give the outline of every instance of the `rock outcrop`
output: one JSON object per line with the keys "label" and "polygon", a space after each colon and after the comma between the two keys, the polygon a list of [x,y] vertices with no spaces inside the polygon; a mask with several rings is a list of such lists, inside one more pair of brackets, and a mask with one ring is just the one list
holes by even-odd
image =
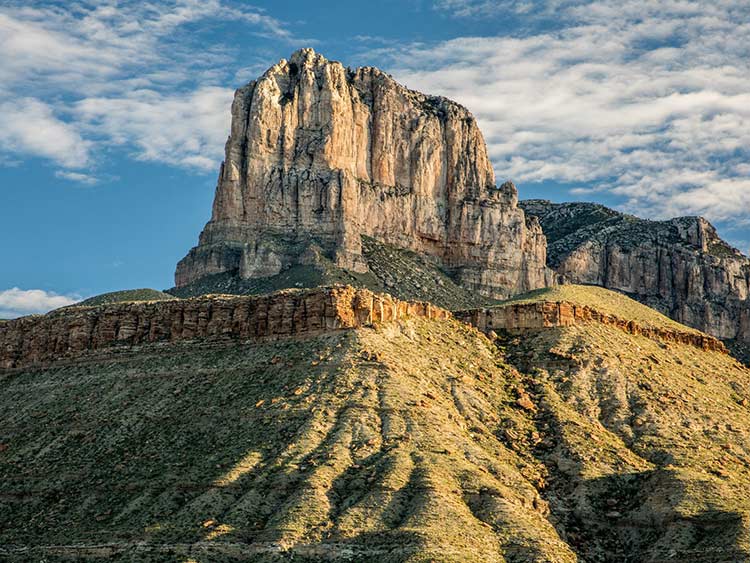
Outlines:
{"label": "rock outcrop", "polygon": [[499,330],[514,332],[521,332],[525,330],[572,326],[584,323],[598,323],[615,327],[633,335],[637,335],[665,342],[685,344],[708,351],[716,351],[727,353],[725,345],[718,339],[709,335],[687,329],[683,331],[661,327],[642,325],[635,321],[602,312],[592,307],[566,302],[534,302],[457,312],[456,317],[484,332]]}
{"label": "rock outcrop", "polygon": [[580,203],[555,204],[542,200],[529,200],[520,204],[528,214],[540,218],[548,243],[548,265],[556,271],[563,283],[594,284],[623,292],[680,322],[708,333],[718,338],[750,342],[750,259],[723,241],[709,222],[699,217],[683,217],[665,221],[649,221],[626,215],[596,204]]}
{"label": "rock outcrop", "polygon": [[262,77],[237,90],[232,107],[232,124],[214,200],[212,217],[201,234],[199,243],[177,266],[175,278],[178,288],[213,273],[234,272],[243,279],[270,277],[295,264],[314,262],[321,252],[347,271],[364,272],[367,267],[362,255],[362,235],[435,257],[459,284],[487,296],[499,298],[546,285],[551,279],[545,264],[545,239],[537,220],[527,218],[517,204],[517,190],[509,181],[497,187],[483,137],[470,111],[449,100],[408,90],[382,71],[369,67],[351,70],[306,48],[270,68]]}
{"label": "rock outcrop", "polygon": [[94,307],[67,307],[43,316],[31,316],[0,323],[0,368],[12,368],[47,363],[61,359],[76,357],[90,351],[108,348],[118,345],[135,345],[156,342],[171,342],[212,337],[242,339],[271,339],[288,336],[311,335],[327,331],[356,328],[378,322],[402,319],[406,317],[448,318],[450,313],[429,303],[401,301],[386,295],[346,286],[305,291],[286,291],[258,297],[230,296],[211,296],[182,300],[118,303]]}
{"label": "rock outcrop", "polygon": [[0,369],[44,365],[62,359],[73,359],[93,351],[110,349],[117,346],[131,347],[151,343],[206,339],[261,340],[317,335],[326,332],[364,327],[377,323],[414,317],[432,319],[456,318],[488,334],[495,330],[518,331],[569,326],[584,323],[598,323],[619,328],[631,334],[668,342],[687,344],[705,350],[726,352],[725,344],[713,337],[674,323],[674,327],[667,327],[617,316],[592,306],[566,301],[540,300],[451,312],[427,302],[400,300],[391,296],[349,286],[337,286],[303,290],[286,290],[259,296],[214,295],[173,300],[116,302],[95,306],[70,306],[49,313],[0,322]]}

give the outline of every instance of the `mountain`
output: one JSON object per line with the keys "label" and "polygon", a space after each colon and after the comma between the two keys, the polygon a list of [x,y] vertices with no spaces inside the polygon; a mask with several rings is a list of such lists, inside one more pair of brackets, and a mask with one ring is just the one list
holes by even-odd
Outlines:
{"label": "mountain", "polygon": [[750,345],[750,260],[720,239],[712,225],[700,217],[686,217],[663,221],[647,221],[591,203],[554,204],[539,199],[518,203],[516,187],[508,181],[497,187],[481,132],[469,110],[449,100],[408,90],[376,67],[350,69],[303,48],[236,92],[232,108],[232,124],[210,218],[197,244],[177,266],[172,295],[186,297],[210,293],[260,294],[289,287],[308,288],[337,283],[349,284],[407,299],[426,300],[453,310],[481,306],[530,290],[561,283],[593,284],[621,291],[683,323],[724,339],[740,357]]}
{"label": "mountain", "polygon": [[370,272],[361,241],[363,236],[432,258],[458,286],[491,298],[500,298],[547,285],[551,275],[545,265],[545,240],[537,220],[527,218],[517,204],[517,190],[510,182],[497,186],[481,132],[469,110],[449,100],[408,90],[376,67],[349,69],[308,49],[302,49],[267,70],[263,76],[236,91],[231,113],[232,125],[214,199],[212,216],[194,249],[177,265],[175,280],[178,290],[210,275],[228,273],[241,280],[267,279],[297,266],[315,266],[324,258],[339,268],[356,275]]}
{"label": "mountain", "polygon": [[556,204],[543,200],[522,201],[520,205],[528,214],[540,218],[548,243],[548,263],[557,273],[563,282],[598,285],[623,292],[681,322],[723,339],[750,343],[750,260],[720,238],[711,224],[701,217],[684,217],[663,221],[648,221],[592,203],[572,203]]}
{"label": "mountain", "polygon": [[231,129],[210,219],[195,248],[177,265],[176,286],[167,293],[143,289],[106,294],[50,313],[0,322],[0,560],[12,563],[94,561],[208,563],[303,561],[490,563],[738,563],[750,557],[750,370],[730,355],[748,341],[748,259],[722,241],[704,219],[645,221],[594,204],[518,203],[516,189],[509,181],[497,187],[483,139],[469,111],[448,100],[412,92],[376,68],[347,69],[305,48],[235,93]]}
{"label": "mountain", "polygon": [[[261,561],[614,562],[735,562],[749,559],[750,371],[726,354],[718,341],[675,322],[623,296],[600,288],[570,286],[535,292],[493,307],[458,313],[477,320],[490,337],[439,308],[345,287],[281,292],[259,297],[224,296],[67,308],[46,316],[7,321],[0,330],[0,350],[13,349],[12,342],[62,345],[69,353],[40,354],[33,345],[15,349],[13,366],[0,370],[0,557],[5,561]],[[78,336],[62,344],[64,334]]]}

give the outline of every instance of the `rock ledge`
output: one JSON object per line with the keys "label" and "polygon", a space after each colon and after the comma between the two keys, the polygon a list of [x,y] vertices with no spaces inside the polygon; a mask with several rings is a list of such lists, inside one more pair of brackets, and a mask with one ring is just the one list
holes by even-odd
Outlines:
{"label": "rock ledge", "polygon": [[0,368],[10,368],[49,363],[56,360],[77,357],[89,351],[121,345],[133,345],[216,337],[244,340],[318,334],[327,331],[357,328],[375,323],[411,317],[448,318],[451,313],[429,303],[400,301],[390,296],[348,286],[339,286],[306,291],[284,291],[257,297],[233,296],[208,296],[175,301],[121,303],[92,307],[70,307],[41,316],[25,317],[0,324]]}

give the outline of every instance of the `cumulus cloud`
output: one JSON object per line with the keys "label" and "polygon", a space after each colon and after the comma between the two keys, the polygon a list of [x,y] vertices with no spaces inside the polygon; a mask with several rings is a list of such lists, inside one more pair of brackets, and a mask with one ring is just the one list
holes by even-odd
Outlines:
{"label": "cumulus cloud", "polygon": [[75,303],[81,299],[77,296],[59,295],[53,292],[49,292],[39,289],[23,290],[15,287],[10,289],[0,291],[0,318],[14,318],[27,315],[45,313],[53,309],[70,305]]}
{"label": "cumulus cloud", "polygon": [[[178,77],[182,68],[170,73],[169,67],[189,65],[195,70],[227,57],[220,47],[197,47],[181,29],[188,24],[204,21],[238,21],[249,24],[248,32],[290,42],[297,41],[281,22],[249,5],[234,6],[223,0],[176,0],[154,3],[133,0],[60,3],[25,0],[21,2],[6,2],[0,10],[0,50],[5,54],[0,64],[0,84],[18,83],[25,84],[32,78],[37,86],[56,87],[74,91],[102,91],[115,90],[120,86],[110,81],[123,79],[127,72],[137,70],[141,81],[152,69],[167,70],[166,78],[171,81]],[[153,73],[149,79],[159,79]]]}
{"label": "cumulus cloud", "polygon": [[[280,21],[252,6],[225,0],[176,0],[154,3],[109,0],[62,3],[25,1],[2,3],[0,13],[0,98],[20,101],[0,104],[0,151],[6,155],[43,157],[66,169],[96,167],[94,145],[124,145],[139,158],[201,169],[215,168],[226,135],[230,92],[224,85],[231,74],[220,69],[228,68],[232,53],[224,46],[199,44],[185,26],[197,22],[233,21],[247,24],[247,32],[291,44],[298,40]],[[77,170],[78,181],[91,183],[93,176]],[[69,172],[64,178],[77,179]]]}
{"label": "cumulus cloud", "polygon": [[194,91],[174,94],[159,92],[152,90],[134,90],[121,97],[105,97],[87,98],[77,103],[73,111],[84,128],[93,134],[107,137],[112,143],[134,146],[134,157],[142,160],[166,162],[171,164],[208,171],[215,170],[217,162],[221,160],[222,150],[229,127],[229,110],[234,90],[217,87],[201,87]]}
{"label": "cumulus cloud", "polygon": [[[367,64],[379,61],[407,86],[457,99],[475,113],[485,134],[498,176],[522,183],[552,181],[578,185],[577,193],[605,192],[620,197],[626,210],[655,217],[679,213],[703,213],[711,219],[750,220],[747,210],[750,151],[750,4],[728,0],[707,3],[682,0],[553,0],[525,2],[506,0],[434,0],[433,8],[451,18],[505,18],[510,14],[525,25],[498,37],[461,37],[448,41],[397,45],[366,41],[378,47],[356,57]],[[225,20],[245,22],[256,34],[291,44],[298,41],[283,23],[254,7],[226,0],[176,0],[156,3],[106,0],[67,3],[9,1],[0,6],[0,53],[0,146],[0,161],[31,155],[45,158],[62,168],[57,176],[84,184],[97,181],[91,170],[101,145],[121,146],[137,159],[163,162],[200,171],[215,171],[227,132],[231,91],[226,84],[246,80],[266,67],[261,56],[248,60],[232,75],[232,52],[222,45],[198,45],[185,26],[197,22]]]}
{"label": "cumulus cloud", "polygon": [[636,0],[584,2],[551,1],[534,3],[533,10],[519,3],[464,0],[439,0],[435,7],[457,17],[502,16],[504,10],[527,11],[530,17],[556,15],[556,26],[504,37],[464,37],[440,43],[384,48],[369,54],[386,60],[393,74],[411,87],[454,98],[474,111],[482,128],[498,175],[522,182],[554,181],[583,184],[588,191],[606,191],[621,196],[627,209],[650,216],[663,216],[675,213],[702,213],[715,220],[733,218],[748,220],[748,163],[750,150],[750,5],[727,1],[711,3]]}
{"label": "cumulus cloud", "polygon": [[31,154],[49,159],[62,166],[71,167],[82,167],[88,163],[90,142],[84,139],[73,125],[60,119],[51,106],[35,98],[23,98],[0,103],[0,149],[14,154]]}

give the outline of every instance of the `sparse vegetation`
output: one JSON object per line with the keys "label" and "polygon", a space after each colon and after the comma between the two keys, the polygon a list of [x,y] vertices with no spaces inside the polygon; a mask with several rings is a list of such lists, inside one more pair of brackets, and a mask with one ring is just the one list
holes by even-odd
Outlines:
{"label": "sparse vegetation", "polygon": [[89,298],[76,304],[76,306],[97,306],[112,303],[134,301],[157,301],[175,299],[175,296],[157,290],[146,288],[136,289],[112,292],[103,294]]}
{"label": "sparse vegetation", "polygon": [[708,253],[719,258],[736,257],[742,253],[737,249],[728,244],[722,240],[715,240],[710,243],[708,247]]}
{"label": "sparse vegetation", "polygon": [[677,329],[684,332],[700,332],[695,329],[685,326],[646,306],[620,293],[597,286],[573,285],[562,285],[554,287],[539,289],[501,302],[499,306],[515,303],[524,303],[538,301],[565,302],[592,307],[604,313],[635,321],[645,327],[651,327]]}
{"label": "sparse vegetation", "polygon": [[554,204],[545,200],[527,200],[518,203],[527,213],[538,217],[548,242],[548,264],[555,269],[574,251],[587,244],[596,247],[614,245],[626,252],[630,252],[642,245],[657,242],[661,245],[679,245],[690,246],[681,234],[678,225],[691,218],[679,218],[666,221],[653,221],[622,213],[598,204],[581,202]]}
{"label": "sparse vegetation", "polygon": [[527,332],[501,341],[510,361],[526,373],[525,381],[531,397],[540,410],[535,418],[542,441],[534,454],[548,470],[544,495],[578,555],[587,561],[665,561],[671,559],[699,563],[749,560],[750,548],[748,540],[750,503],[745,492],[750,480],[750,372],[730,356],[682,345],[669,345],[633,335],[603,325],[592,324]]}
{"label": "sparse vegetation", "polygon": [[[341,332],[310,339],[248,345],[231,345],[208,342],[127,350],[78,363],[2,375],[0,480],[4,483],[0,504],[0,554],[10,560],[73,560],[80,555],[105,554],[127,561],[239,561],[322,560],[500,562],[525,552],[545,561],[574,561],[573,554],[544,516],[533,481],[537,470],[502,441],[515,435],[513,448],[525,449],[531,442],[532,425],[516,402],[519,379],[485,337],[456,321],[412,321],[353,332]],[[30,552],[12,552],[18,545],[32,547]],[[111,551],[88,547],[110,543]]]}
{"label": "sparse vegetation", "polygon": [[348,271],[337,267],[332,261],[321,254],[316,264],[307,265],[294,265],[274,276],[263,278],[241,279],[235,271],[204,277],[186,286],[167,290],[172,295],[183,298],[212,293],[251,295],[268,293],[289,287],[306,288],[337,284],[345,284],[368,288],[373,291],[389,293],[400,299],[429,301],[444,308],[456,310],[496,303],[457,285],[437,262],[414,252],[383,243],[372,238],[362,236],[363,253],[370,271],[364,274]]}
{"label": "sparse vegetation", "polygon": [[[273,342],[240,343],[214,340],[119,348],[43,368],[0,372],[0,557],[11,562],[96,560],[139,561],[395,561],[492,562],[656,561],[670,558],[692,563],[746,560],[750,556],[747,489],[750,485],[750,372],[726,354],[655,341],[597,323],[535,330],[491,342],[475,330],[454,320],[411,319],[362,329]],[[528,294],[514,301],[560,299],[581,302],[652,323],[672,322],[621,295],[599,288],[568,286]]]}

